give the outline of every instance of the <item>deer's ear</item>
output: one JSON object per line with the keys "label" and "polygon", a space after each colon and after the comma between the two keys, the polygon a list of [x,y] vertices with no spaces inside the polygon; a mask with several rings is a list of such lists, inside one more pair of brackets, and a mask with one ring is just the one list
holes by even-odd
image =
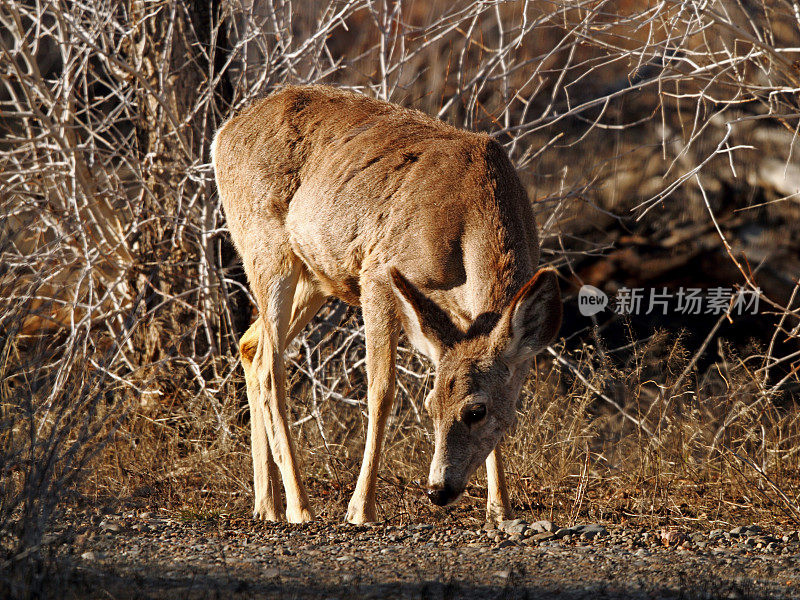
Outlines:
{"label": "deer's ear", "polygon": [[399,313],[408,337],[413,344],[437,365],[445,349],[453,344],[458,339],[459,332],[445,311],[425,295],[401,274],[398,269],[393,266],[390,270],[390,278],[393,290],[398,302]]}
{"label": "deer's ear", "polygon": [[555,271],[548,269],[540,269],[517,293],[501,317],[493,333],[495,345],[508,362],[513,364],[531,358],[555,339],[561,325],[562,309],[559,287]]}

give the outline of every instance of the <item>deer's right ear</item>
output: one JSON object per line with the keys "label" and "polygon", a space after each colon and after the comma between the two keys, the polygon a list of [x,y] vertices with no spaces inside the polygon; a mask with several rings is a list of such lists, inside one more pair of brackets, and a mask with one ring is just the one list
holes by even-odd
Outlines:
{"label": "deer's right ear", "polygon": [[414,346],[426,355],[437,365],[446,347],[453,345],[458,338],[459,332],[445,311],[425,295],[401,274],[397,268],[390,268],[390,279],[394,293],[398,301],[399,315],[403,322],[407,335]]}
{"label": "deer's right ear", "polygon": [[558,281],[554,271],[550,269],[541,269],[517,293],[504,313],[494,331],[495,343],[506,360],[512,363],[531,358],[556,338],[561,323],[562,309]]}

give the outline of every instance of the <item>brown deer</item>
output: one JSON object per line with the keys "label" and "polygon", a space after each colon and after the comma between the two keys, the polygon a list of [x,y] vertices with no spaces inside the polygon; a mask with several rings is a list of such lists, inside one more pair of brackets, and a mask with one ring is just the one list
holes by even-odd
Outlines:
{"label": "brown deer", "polygon": [[515,424],[517,400],[535,354],[555,338],[561,322],[561,300],[556,276],[549,270],[537,270],[539,250],[533,212],[523,186],[502,147],[489,136],[456,129],[417,111],[326,86],[291,86],[257,102],[219,128],[212,146],[212,161],[228,225],[258,304],[259,316],[239,342],[250,410],[256,518],[278,520],[282,507],[279,474],[286,494],[286,520],[295,523],[313,518],[287,420],[283,351],[331,295],[362,307],[365,328],[369,418],[363,462],[346,520],[358,523],[376,521],[375,488],[385,426],[395,394],[395,360],[400,324],[413,344],[437,366],[436,378],[424,404],[435,425],[435,450],[428,477],[428,496],[435,505],[449,505],[461,495],[472,475],[485,460],[488,482],[488,518],[508,519],[510,508],[498,442]]}

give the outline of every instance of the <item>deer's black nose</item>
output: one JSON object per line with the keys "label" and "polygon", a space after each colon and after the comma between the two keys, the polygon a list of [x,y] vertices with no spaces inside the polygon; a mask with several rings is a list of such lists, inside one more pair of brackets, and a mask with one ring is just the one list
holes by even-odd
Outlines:
{"label": "deer's black nose", "polygon": [[433,487],[427,490],[427,495],[432,503],[438,506],[445,506],[454,500],[459,494],[457,491],[448,485],[437,487]]}

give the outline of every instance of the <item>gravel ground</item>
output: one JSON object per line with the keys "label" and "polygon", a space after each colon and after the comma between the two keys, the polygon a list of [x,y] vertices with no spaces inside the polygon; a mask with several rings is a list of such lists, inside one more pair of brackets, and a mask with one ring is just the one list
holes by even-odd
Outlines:
{"label": "gravel ground", "polygon": [[143,513],[82,517],[76,514],[50,541],[69,575],[58,585],[59,597],[155,598],[491,598],[800,598],[800,545],[797,532],[767,532],[756,526],[691,533],[587,524],[563,529],[547,521],[508,520],[500,526],[472,526],[461,522],[430,524],[355,526],[319,521],[306,525],[256,523],[244,518],[222,517],[206,520],[177,518]]}

